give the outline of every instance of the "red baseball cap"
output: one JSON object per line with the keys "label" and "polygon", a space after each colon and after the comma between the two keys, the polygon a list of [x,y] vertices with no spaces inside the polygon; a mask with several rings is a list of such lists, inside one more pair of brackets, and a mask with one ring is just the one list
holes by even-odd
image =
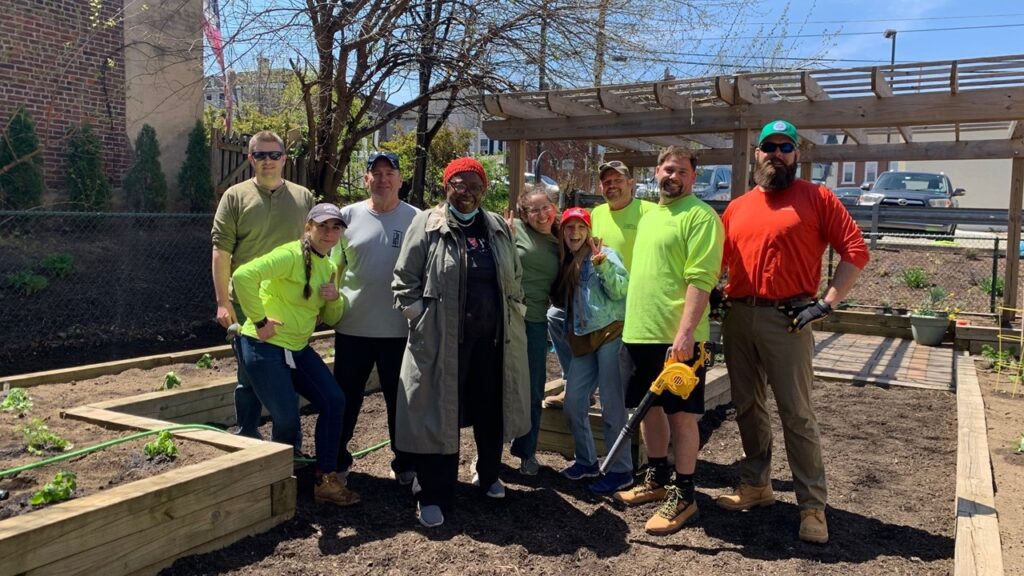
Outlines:
{"label": "red baseball cap", "polygon": [[560,224],[564,224],[569,220],[575,218],[581,219],[589,229],[592,227],[591,217],[590,213],[583,208],[578,207],[574,207],[565,210],[561,215]]}

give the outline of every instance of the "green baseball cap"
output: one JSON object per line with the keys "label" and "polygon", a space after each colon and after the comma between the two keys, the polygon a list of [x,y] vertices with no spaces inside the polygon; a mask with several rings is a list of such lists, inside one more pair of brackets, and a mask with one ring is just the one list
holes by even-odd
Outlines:
{"label": "green baseball cap", "polygon": [[774,120],[765,124],[761,131],[758,141],[758,147],[767,138],[773,135],[782,135],[788,137],[794,144],[798,144],[798,140],[797,130],[795,126],[789,122],[781,119],[779,120]]}

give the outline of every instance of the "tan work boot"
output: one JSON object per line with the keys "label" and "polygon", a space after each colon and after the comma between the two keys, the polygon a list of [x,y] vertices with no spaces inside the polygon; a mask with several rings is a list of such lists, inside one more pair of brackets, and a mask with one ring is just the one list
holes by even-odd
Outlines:
{"label": "tan work boot", "polygon": [[721,495],[717,497],[716,502],[718,506],[724,509],[732,511],[744,511],[759,506],[768,506],[775,503],[774,495],[770,484],[763,486],[751,486],[742,482],[733,492]]}
{"label": "tan work boot", "polygon": [[542,403],[542,408],[563,409],[565,396],[565,390],[563,387],[562,391],[554,395],[545,397]]}
{"label": "tan work boot", "polygon": [[828,530],[824,512],[823,510],[812,508],[801,509],[800,515],[801,519],[799,534],[800,540],[812,543],[824,544],[828,542]]}
{"label": "tan work boot", "polygon": [[652,467],[648,467],[645,473],[644,479],[636,484],[630,489],[616,492],[613,497],[617,500],[628,505],[638,505],[650,502],[664,500],[666,495],[666,490],[665,486],[657,482],[655,476],[655,469]]}
{"label": "tan work boot", "polygon": [[328,502],[340,506],[348,506],[356,504],[360,501],[359,495],[346,487],[344,481],[340,479],[336,473],[332,472],[324,475],[319,478],[314,488],[314,498],[315,502],[320,503]]}
{"label": "tan work boot", "polygon": [[682,495],[682,490],[677,486],[671,485],[665,488],[666,494],[664,502],[657,512],[645,524],[645,531],[653,535],[666,535],[674,533],[681,529],[687,522],[699,516],[699,511],[695,502],[687,502]]}

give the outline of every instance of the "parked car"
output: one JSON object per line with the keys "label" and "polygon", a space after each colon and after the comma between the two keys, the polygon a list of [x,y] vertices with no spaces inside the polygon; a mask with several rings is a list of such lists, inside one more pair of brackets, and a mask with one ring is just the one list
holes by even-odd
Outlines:
{"label": "parked car", "polygon": [[705,201],[731,201],[732,166],[718,165],[697,167],[697,179],[693,187],[693,193]]}
{"label": "parked car", "polygon": [[[961,188],[954,188],[948,176],[941,173],[887,171],[879,175],[873,186],[866,185],[858,198],[858,205],[871,205],[944,208],[958,208],[959,202],[955,199],[967,192]],[[944,234],[953,234],[956,228],[955,224],[930,223],[908,220],[909,221],[887,222],[884,228],[928,232],[938,232]]]}
{"label": "parked car", "polygon": [[860,195],[865,191],[859,187],[839,187],[832,190],[843,205],[850,206],[857,206]]}
{"label": "parked car", "polygon": [[637,182],[634,195],[636,198],[645,199],[657,199],[659,196],[659,192],[657,182],[655,178],[652,177],[645,180]]}
{"label": "parked car", "polygon": [[[559,192],[559,185],[554,179],[546,175],[542,174],[540,177],[541,181],[549,192],[556,194]],[[526,183],[535,183],[536,179],[535,174],[528,172],[524,173]]]}

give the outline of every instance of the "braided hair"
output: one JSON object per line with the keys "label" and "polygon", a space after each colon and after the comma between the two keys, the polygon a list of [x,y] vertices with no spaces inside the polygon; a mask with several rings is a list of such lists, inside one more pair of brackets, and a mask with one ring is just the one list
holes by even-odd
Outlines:
{"label": "braided hair", "polygon": [[303,289],[303,295],[306,300],[310,299],[312,292],[311,282],[312,264],[312,256],[311,239],[310,235],[307,231],[303,236],[301,242],[303,260],[305,276],[305,283]]}

